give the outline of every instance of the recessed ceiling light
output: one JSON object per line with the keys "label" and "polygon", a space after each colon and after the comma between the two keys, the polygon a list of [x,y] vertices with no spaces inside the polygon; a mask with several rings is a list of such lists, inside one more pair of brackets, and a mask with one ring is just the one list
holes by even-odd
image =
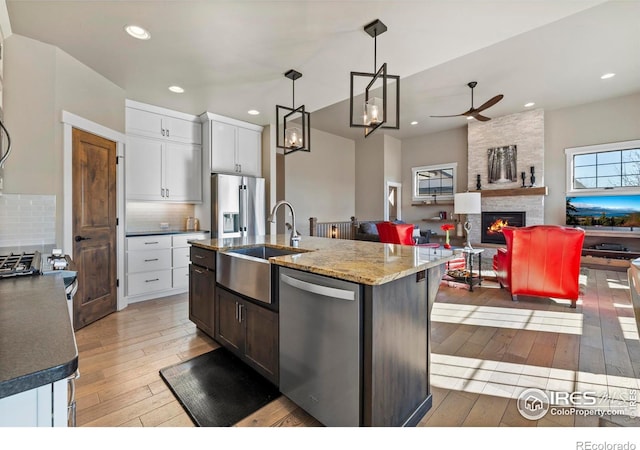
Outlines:
{"label": "recessed ceiling light", "polygon": [[601,76],[601,79],[607,79],[611,78],[615,76],[615,73],[606,73]]}
{"label": "recessed ceiling light", "polygon": [[258,115],[261,113],[257,110],[253,109],[248,111],[248,114],[253,115]]}
{"label": "recessed ceiling light", "polygon": [[184,89],[182,87],[174,85],[175,86],[171,86],[168,88],[171,92],[178,93],[184,93]]}
{"label": "recessed ceiling light", "polygon": [[409,124],[413,125],[417,125],[419,123],[417,121],[413,121]]}
{"label": "recessed ceiling light", "polygon": [[147,40],[150,39],[150,33],[145,29],[139,26],[133,25],[129,25],[124,28],[127,33],[131,36],[135,38],[143,40]]}
{"label": "recessed ceiling light", "polygon": [[529,102],[525,104],[525,105],[523,106],[528,108],[533,106],[536,104],[533,102]]}

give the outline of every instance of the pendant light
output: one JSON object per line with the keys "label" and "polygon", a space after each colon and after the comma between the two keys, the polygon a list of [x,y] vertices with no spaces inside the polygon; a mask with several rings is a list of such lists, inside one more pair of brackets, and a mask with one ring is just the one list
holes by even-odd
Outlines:
{"label": "pendant light", "polygon": [[[376,63],[377,37],[388,29],[386,25],[377,19],[364,27],[365,32],[374,38],[374,73],[360,72],[351,72],[350,83],[350,127],[365,128],[365,138],[378,128],[399,129],[400,76],[387,74],[387,64],[383,63],[378,69]],[[359,119],[354,119],[354,80],[359,77],[364,78],[368,83],[364,92],[364,100],[362,110],[357,112]],[[389,109],[391,102],[388,97],[392,88],[388,86],[395,82],[395,122],[388,121],[391,116]],[[382,86],[375,87],[376,83]]]}
{"label": "pendant light", "polygon": [[288,107],[276,105],[276,134],[277,138],[276,147],[284,149],[285,155],[298,151],[303,151],[310,152],[310,113],[305,111],[305,105],[295,108],[295,81],[303,76],[301,73],[292,69],[284,73],[285,77],[292,80],[293,88],[293,94],[292,107]]}

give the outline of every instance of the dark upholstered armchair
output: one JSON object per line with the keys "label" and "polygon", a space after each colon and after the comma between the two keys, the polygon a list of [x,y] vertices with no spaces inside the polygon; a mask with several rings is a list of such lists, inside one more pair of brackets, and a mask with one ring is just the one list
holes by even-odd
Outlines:
{"label": "dark upholstered armchair", "polygon": [[578,281],[584,233],[583,229],[551,225],[538,225],[526,227],[504,227],[502,231],[506,241],[507,248],[499,248],[493,260],[493,267],[500,285],[510,291],[515,302],[519,294],[543,297],[553,297],[571,300],[571,307],[575,308],[579,293],[579,285]]}

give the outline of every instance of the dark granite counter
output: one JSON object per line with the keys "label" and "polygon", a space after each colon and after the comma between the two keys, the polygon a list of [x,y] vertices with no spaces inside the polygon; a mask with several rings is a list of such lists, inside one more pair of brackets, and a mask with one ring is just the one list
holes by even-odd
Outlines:
{"label": "dark granite counter", "polygon": [[73,374],[78,368],[78,352],[69,314],[62,276],[51,275],[49,276],[23,276],[0,279],[0,398],[6,397],[63,379]]}
{"label": "dark granite counter", "polygon": [[132,232],[127,231],[125,234],[126,237],[148,236],[155,235],[170,235],[183,234],[204,233],[208,234],[210,232],[207,230],[180,230],[172,229],[170,230],[159,230],[137,231],[130,231]]}

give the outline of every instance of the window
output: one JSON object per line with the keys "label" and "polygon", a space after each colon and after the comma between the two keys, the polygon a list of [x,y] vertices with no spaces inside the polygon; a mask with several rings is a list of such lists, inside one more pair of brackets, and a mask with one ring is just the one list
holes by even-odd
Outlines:
{"label": "window", "polygon": [[567,164],[567,192],[575,193],[580,192],[586,193],[591,192],[608,191],[614,189],[636,191],[640,190],[640,140],[630,141],[565,149]]}
{"label": "window", "polygon": [[412,201],[432,202],[436,203],[439,201],[452,200],[456,190],[456,175],[457,163],[449,163],[445,164],[416,167],[412,168],[412,178],[413,182]]}

